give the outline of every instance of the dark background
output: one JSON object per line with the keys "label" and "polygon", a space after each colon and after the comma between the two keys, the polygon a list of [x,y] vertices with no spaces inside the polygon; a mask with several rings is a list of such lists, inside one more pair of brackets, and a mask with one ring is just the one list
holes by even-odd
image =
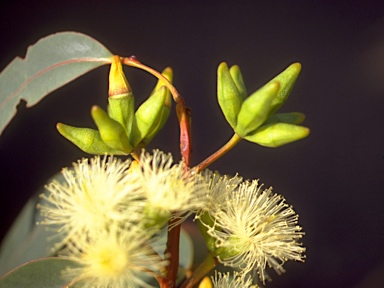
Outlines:
{"label": "dark background", "polygon": [[[310,138],[276,149],[263,148],[244,141],[226,156],[210,167],[231,174],[238,172],[246,178],[259,178],[267,187],[272,185],[275,192],[282,193],[300,215],[300,223],[307,235],[302,239],[307,249],[306,263],[286,263],[287,273],[279,277],[271,270],[272,281],[266,287],[382,287],[384,282],[384,191],[383,187],[384,157],[384,122],[383,118],[384,90],[384,6],[380,1],[208,1],[126,1],[15,1],[0,4],[0,65],[1,71],[15,56],[24,56],[27,47],[46,35],[60,31],[74,30],[85,33],[97,39],[114,53],[124,56],[136,55],[141,61],[159,70],[169,65],[175,70],[174,83],[192,110],[193,124],[193,165],[198,163],[217,149],[231,136],[231,130],[222,116],[216,101],[216,70],[219,63],[224,60],[230,65],[237,64],[241,67],[248,90],[252,92],[293,62],[302,62],[303,69],[290,98],[281,111],[300,111],[307,115],[305,125],[311,128]],[[108,67],[101,67],[58,90],[32,108],[25,108],[25,103],[19,104],[17,115],[0,137],[0,228],[2,237],[28,197],[44,185],[49,177],[78,159],[86,155],[61,137],[55,130],[55,124],[60,121],[71,125],[94,127],[89,113],[91,105],[96,104],[106,107]],[[174,114],[165,128],[150,146],[178,154],[178,127]],[[139,102],[147,96],[155,82],[151,76],[128,67],[126,73]]]}

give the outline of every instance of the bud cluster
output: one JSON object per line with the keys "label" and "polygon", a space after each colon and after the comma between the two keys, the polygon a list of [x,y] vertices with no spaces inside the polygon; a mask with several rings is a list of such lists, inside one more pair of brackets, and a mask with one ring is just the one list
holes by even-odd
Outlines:
{"label": "bud cluster", "polygon": [[238,66],[233,66],[229,69],[227,64],[223,62],[218,66],[218,102],[226,119],[237,135],[246,140],[268,147],[277,147],[306,137],[309,133],[309,128],[298,126],[305,118],[303,114],[295,112],[291,113],[275,113],[286,101],[301,70],[301,65],[297,63],[292,64],[286,69],[248,97],[242,75]]}
{"label": "bud cluster", "polygon": [[[91,110],[91,115],[98,129],[84,128],[80,128],[58,123],[57,128],[60,133],[86,153],[97,155],[107,154],[118,155],[126,155],[137,149],[146,146],[161,129],[164,125],[170,113],[171,103],[171,95],[160,79],[146,101],[143,102],[135,112],[133,94],[130,86],[124,74],[119,56],[114,56],[111,65],[109,79],[109,87],[108,108],[106,113],[101,107],[93,106]],[[167,68],[163,71],[163,75],[170,81],[172,81],[172,72],[171,68]]]}

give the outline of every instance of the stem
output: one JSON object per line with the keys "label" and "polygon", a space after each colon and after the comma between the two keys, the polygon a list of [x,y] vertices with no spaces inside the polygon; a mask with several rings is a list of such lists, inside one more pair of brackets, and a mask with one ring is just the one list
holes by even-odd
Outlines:
{"label": "stem", "polygon": [[[181,226],[180,224],[175,226],[168,230],[168,235],[166,247],[165,254],[170,254],[170,264],[168,267],[166,278],[166,285],[168,285],[163,287],[176,287],[176,280],[178,271],[179,263],[179,252],[180,236]],[[171,219],[168,226],[172,226],[172,221]]]}
{"label": "stem", "polygon": [[214,153],[210,156],[204,160],[199,164],[196,166],[197,172],[200,172],[201,171],[218,159],[225,154],[235,146],[242,138],[235,133],[232,137],[227,143]]}
{"label": "stem", "polygon": [[213,255],[209,253],[205,259],[193,273],[192,276],[185,281],[180,288],[191,288],[199,281],[211,270],[216,266],[218,262],[216,258],[212,256]]}

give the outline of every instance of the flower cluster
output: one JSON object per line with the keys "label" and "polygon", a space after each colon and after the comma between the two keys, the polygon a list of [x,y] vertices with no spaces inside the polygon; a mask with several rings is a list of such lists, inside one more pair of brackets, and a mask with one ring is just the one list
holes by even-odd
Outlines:
{"label": "flower cluster", "polygon": [[84,281],[84,287],[128,287],[145,286],[143,274],[160,275],[168,263],[167,256],[163,257],[156,253],[156,235],[168,220],[174,218],[180,221],[195,210],[202,208],[199,200],[205,192],[203,181],[195,181],[196,176],[183,170],[184,166],[182,162],[173,165],[172,155],[156,150],[152,154],[142,153],[139,162],[123,161],[113,157],[108,158],[97,156],[90,160],[84,159],[74,164],[72,169],[64,169],[62,173],[65,180],[63,184],[55,180],[46,187],[49,193],[40,195],[47,202],[39,207],[45,219],[41,224],[58,225],[61,239],[58,245],[67,247],[60,253],[65,257],[76,261],[83,265],[83,267],[66,271],[78,281]]}
{"label": "flower cluster", "polygon": [[197,219],[211,255],[223,264],[241,270],[231,278],[226,274],[217,274],[213,282],[215,287],[253,287],[251,278],[247,278],[248,273],[256,271],[263,282],[269,277],[265,271],[267,266],[272,267],[280,274],[285,271],[282,266],[286,260],[302,261],[305,250],[298,241],[303,235],[301,227],[297,225],[298,217],[282,196],[272,193],[271,189],[263,190],[257,181],[244,181],[239,175],[231,178],[206,170],[202,173],[187,169],[182,162],[174,164],[172,155],[156,150],[151,154],[143,152],[138,161],[122,161],[113,157],[108,158],[97,156],[90,160],[84,159],[74,164],[73,169],[63,169],[64,183],[55,181],[46,186],[50,193],[42,195],[46,203],[40,207],[42,214],[46,219],[41,223],[59,225],[60,245],[66,247],[60,254],[81,264],[81,268],[75,268],[66,272],[86,287],[148,287],[144,279],[149,276],[160,277],[168,264],[167,255],[159,256],[156,241],[158,233],[171,219],[169,229],[180,223],[193,213]]}

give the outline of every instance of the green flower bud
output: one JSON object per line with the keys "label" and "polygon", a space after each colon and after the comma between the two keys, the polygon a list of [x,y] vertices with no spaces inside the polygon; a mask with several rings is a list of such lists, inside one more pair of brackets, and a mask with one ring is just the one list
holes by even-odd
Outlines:
{"label": "green flower bud", "polygon": [[85,152],[90,154],[97,155],[107,154],[116,155],[120,155],[125,154],[120,151],[111,148],[105,144],[101,138],[99,131],[93,129],[87,128],[80,128],[67,125],[61,123],[57,123],[57,129],[60,134],[66,138]]}
{"label": "green flower bud", "polygon": [[238,114],[237,124],[234,130],[239,136],[243,138],[251,133],[264,123],[270,114],[271,104],[277,93],[280,87],[279,82],[270,82],[255,92],[246,99],[244,101]]}
{"label": "green flower bud", "polygon": [[[166,89],[165,102],[164,100],[163,106],[158,123],[156,126],[154,126],[152,130],[148,132],[148,134],[143,138],[142,142],[148,145],[149,143],[154,137],[163,127],[168,119],[169,116],[171,111],[172,101],[172,97],[170,92],[169,89]],[[173,73],[172,68],[168,67],[163,70],[162,74],[166,77],[169,82],[172,82],[173,77]],[[151,96],[153,95],[164,86],[163,81],[159,80],[156,85],[151,94]]]}
{"label": "green flower bud", "polygon": [[237,118],[243,102],[244,97],[244,93],[246,94],[244,85],[240,71],[236,66],[231,68],[232,74],[229,70],[227,64],[223,62],[219,66],[217,72],[217,89],[218,101],[222,111],[226,119],[233,129],[237,124]]}
{"label": "green flower bud", "polygon": [[246,89],[244,81],[240,70],[239,66],[235,65],[231,67],[229,71],[232,77],[232,78],[236,85],[241,95],[243,100],[247,98],[248,95]]}
{"label": "green flower bud", "polygon": [[163,110],[165,101],[166,103],[167,90],[165,86],[163,86],[154,93],[137,109],[133,123],[132,130],[130,135],[130,139],[133,145],[136,146],[146,137],[153,133],[156,128],[159,124]]}
{"label": "green flower bud", "polygon": [[121,61],[119,56],[114,56],[112,60],[109,77],[109,95],[108,102],[109,100],[108,112],[109,116],[113,119],[120,123],[124,128],[127,135],[129,136],[134,116],[134,99],[132,91],[130,86],[125,77],[123,70]]}
{"label": "green flower bud", "polygon": [[283,123],[271,123],[260,127],[253,133],[245,137],[246,140],[256,143],[263,146],[275,148],[304,138],[309,135],[310,130],[305,127],[291,124]]}
{"label": "green flower bud", "polygon": [[93,106],[91,110],[91,114],[99,130],[101,138],[110,148],[114,149],[119,150],[125,153],[130,153],[133,148],[128,139],[127,135],[125,134],[125,130],[121,124],[115,120],[109,117],[107,113],[104,110],[97,106]]}
{"label": "green flower bud", "polygon": [[290,94],[298,76],[301,70],[301,64],[299,63],[296,63],[292,64],[281,73],[266,84],[268,84],[272,82],[277,81],[280,83],[280,87],[271,105],[271,110],[269,115],[271,115],[277,111],[285,102]]}
{"label": "green flower bud", "polygon": [[108,114],[111,118],[115,120],[121,124],[125,130],[126,135],[129,135],[131,130],[134,117],[134,99],[131,93],[131,96],[127,95],[112,96],[108,98],[109,105],[108,106]]}
{"label": "green flower bud", "polygon": [[269,117],[264,123],[264,125],[272,123],[279,123],[298,124],[302,123],[305,119],[305,115],[303,113],[297,112],[292,112],[290,113],[276,113]]}
{"label": "green flower bud", "polygon": [[[166,67],[162,72],[162,74],[168,81],[172,83],[173,79],[173,72],[171,67]],[[163,81],[159,79],[151,94],[151,95],[153,94],[159,89],[163,86],[165,85]],[[169,101],[167,104],[171,105],[171,101],[172,101],[170,92],[168,89],[168,93]]]}

